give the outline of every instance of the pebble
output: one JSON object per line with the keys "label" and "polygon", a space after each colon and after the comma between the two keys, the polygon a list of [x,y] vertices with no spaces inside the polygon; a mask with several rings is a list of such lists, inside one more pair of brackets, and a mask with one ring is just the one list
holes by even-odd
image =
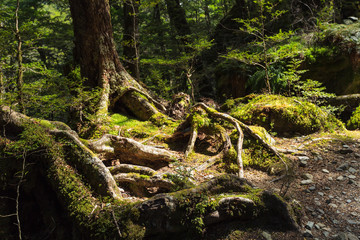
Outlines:
{"label": "pebble", "polygon": [[356,173],[357,171],[357,170],[351,167],[347,170],[351,173]]}
{"label": "pebble", "polygon": [[318,208],[319,209],[316,209],[319,213],[324,214],[324,211],[322,209]]}
{"label": "pebble", "polygon": [[332,177],[328,177],[329,182],[330,181],[333,181],[333,178]]}
{"label": "pebble", "polygon": [[353,201],[349,199],[345,201],[348,203],[351,203]]}
{"label": "pebble", "polygon": [[267,240],[272,240],[271,234],[265,231],[260,234]]}
{"label": "pebble", "polygon": [[341,170],[339,171],[343,170],[346,170],[350,167],[349,164],[350,163],[344,163],[340,165],[336,170]]}
{"label": "pebble", "polygon": [[306,180],[313,180],[313,175],[312,175],[308,173],[304,173],[301,177]]}
{"label": "pebble", "polygon": [[299,183],[302,185],[308,185],[313,183],[313,181],[309,179],[310,180],[303,180]]}
{"label": "pebble", "polygon": [[346,176],[350,179],[356,179],[356,176],[354,175],[353,175]]}
{"label": "pebble", "polygon": [[324,193],[322,192],[318,192],[318,195],[323,196],[324,196]]}
{"label": "pebble", "polygon": [[298,159],[301,161],[306,161],[310,159],[309,157],[305,156],[298,156]]}
{"label": "pebble", "polygon": [[360,158],[360,154],[356,153],[355,154],[354,153],[355,157]]}
{"label": "pebble", "polygon": [[348,219],[347,222],[352,225],[359,225],[360,223],[360,222],[359,222],[352,220]]}
{"label": "pebble", "polygon": [[304,237],[313,238],[313,235],[311,231],[309,230],[305,230],[305,232],[303,234]]}
{"label": "pebble", "polygon": [[316,225],[315,223],[315,227],[319,230],[326,227],[325,224],[321,223],[317,223]]}
{"label": "pebble", "polygon": [[329,171],[326,169],[322,169],[322,172],[329,174]]}
{"label": "pebble", "polygon": [[323,233],[326,238],[328,238],[330,234],[328,231],[324,231]]}
{"label": "pebble", "polygon": [[308,188],[310,191],[314,191],[316,188],[314,184],[313,186],[312,186]]}
{"label": "pebble", "polygon": [[345,178],[342,176],[340,176],[336,178],[336,180],[341,181]]}
{"label": "pebble", "polygon": [[309,220],[305,226],[306,229],[311,230],[312,230],[312,229],[314,226],[314,222],[310,221]]}
{"label": "pebble", "polygon": [[324,187],[324,190],[330,190],[330,188],[328,187]]}
{"label": "pebble", "polygon": [[301,160],[299,164],[300,167],[306,167],[307,165],[307,161],[303,160]]}
{"label": "pebble", "polygon": [[340,149],[338,152],[341,154],[348,154],[353,152],[353,150],[349,148],[342,148],[344,149]]}
{"label": "pebble", "polygon": [[335,205],[337,204],[331,203],[328,205],[333,208],[337,208],[339,206]]}

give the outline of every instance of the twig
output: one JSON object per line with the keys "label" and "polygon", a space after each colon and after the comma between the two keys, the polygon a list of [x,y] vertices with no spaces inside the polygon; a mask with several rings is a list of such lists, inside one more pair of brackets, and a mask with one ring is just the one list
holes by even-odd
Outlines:
{"label": "twig", "polygon": [[187,158],[189,154],[193,151],[194,147],[198,134],[197,130],[195,126],[192,126],[191,129],[191,134],[187,148],[185,152],[185,158]]}
{"label": "twig", "polygon": [[113,209],[111,207],[111,211],[114,222],[118,231],[119,237],[122,238],[121,230],[120,229],[115,216]]}

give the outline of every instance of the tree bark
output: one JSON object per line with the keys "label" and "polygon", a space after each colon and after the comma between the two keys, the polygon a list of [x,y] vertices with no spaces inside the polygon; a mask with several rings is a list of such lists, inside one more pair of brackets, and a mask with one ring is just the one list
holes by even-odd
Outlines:
{"label": "tree bark", "polygon": [[[81,74],[86,80],[86,84],[92,88],[99,87],[101,92],[98,105],[97,116],[104,116],[118,104],[121,104],[136,116],[142,120],[146,120],[159,111],[150,104],[146,97],[140,95],[133,91],[126,95],[128,88],[132,87],[144,92],[147,92],[139,83],[132,78],[124,68],[119,59],[118,53],[116,51],[113,37],[109,1],[107,0],[69,0],[70,4],[71,13],[73,20],[75,40],[75,58],[78,59],[81,69]],[[128,97],[132,101],[125,101]]]}
{"label": "tree bark", "polygon": [[181,42],[184,46],[185,51],[186,49],[185,45],[189,43],[188,35],[192,34],[191,33],[190,27],[186,19],[186,15],[185,11],[181,6],[179,0],[168,0],[164,1],[166,2],[168,13],[170,20],[171,25],[175,28],[177,34],[180,38]]}

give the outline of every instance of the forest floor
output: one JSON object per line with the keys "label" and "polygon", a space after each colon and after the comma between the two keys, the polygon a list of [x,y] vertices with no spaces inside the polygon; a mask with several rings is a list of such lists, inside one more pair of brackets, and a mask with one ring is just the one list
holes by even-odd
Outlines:
{"label": "forest floor", "polygon": [[[231,231],[227,223],[222,227],[210,230],[207,234],[206,239],[360,239],[360,132],[349,131],[345,134],[317,134],[288,138],[276,138],[276,147],[283,150],[289,158],[294,161],[294,175],[290,178],[275,182],[270,181],[277,178],[261,171],[246,168],[245,177],[260,188],[280,192],[286,191],[285,199],[299,202],[303,211],[301,223],[302,233],[286,232],[272,228],[265,228],[256,229],[253,225],[249,227],[241,223],[233,223]],[[345,235],[349,238],[340,238]]]}
{"label": "forest floor", "polygon": [[[305,136],[285,137],[275,137],[275,147],[293,162],[289,176],[278,181],[272,181],[280,177],[269,173],[245,167],[245,178],[259,188],[279,193],[287,200],[301,206],[301,232],[294,232],[284,231],[281,225],[276,222],[270,222],[265,219],[260,219],[255,222],[245,222],[235,221],[220,224],[214,227],[209,227],[201,238],[206,239],[240,240],[261,239],[285,240],[290,239],[334,239],[347,240],[360,239],[360,131],[348,131],[339,133],[317,133]],[[191,171],[203,163],[209,158],[208,154],[193,153],[185,160],[178,161],[158,170],[159,173],[173,172],[179,174],[179,167],[182,172],[180,174],[191,174],[195,182],[202,182],[224,173],[216,163],[203,171]],[[176,140],[174,144],[165,144],[162,148],[169,148],[178,153],[181,159],[181,153],[186,147],[187,142],[186,138]],[[148,135],[147,140],[137,139],[147,145],[159,146],[160,142],[156,140],[156,136],[164,133],[155,132]],[[146,198],[133,197],[125,191],[124,195],[135,201]],[[200,149],[204,150],[200,143],[195,146],[195,152]],[[206,146],[211,148],[211,143]],[[179,239],[183,239],[180,233]]]}

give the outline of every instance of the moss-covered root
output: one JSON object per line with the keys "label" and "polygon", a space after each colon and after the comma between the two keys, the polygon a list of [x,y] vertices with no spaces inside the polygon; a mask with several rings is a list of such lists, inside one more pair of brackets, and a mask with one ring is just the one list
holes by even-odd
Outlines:
{"label": "moss-covered root", "polygon": [[[2,106],[0,109],[0,125],[4,127],[3,130],[6,136],[12,135],[16,137],[24,131],[25,127],[36,128],[34,127],[39,127],[43,129],[45,133],[51,135],[48,137],[55,137],[58,141],[62,141],[67,148],[64,152],[72,166],[76,166],[78,171],[83,175],[84,175],[88,182],[97,193],[101,195],[110,196],[117,198],[121,198],[121,194],[110,172],[95,154],[82,144],[75,132],[71,131],[71,129],[64,124],[54,123],[49,121],[34,119],[20,113],[15,112],[8,107]],[[58,130],[57,126],[65,130]],[[47,152],[51,154],[51,150]]]}
{"label": "moss-covered root", "polygon": [[136,207],[140,212],[140,222],[146,226],[146,235],[150,236],[161,234],[169,234],[184,231],[195,233],[201,233],[206,226],[230,220],[250,220],[262,217],[277,218],[286,229],[298,229],[298,225],[295,220],[293,212],[287,203],[280,197],[272,193],[258,189],[254,189],[250,183],[243,178],[239,178],[233,175],[223,175],[201,185],[197,187],[169,194],[165,194],[157,195],[153,198],[137,205]]}

